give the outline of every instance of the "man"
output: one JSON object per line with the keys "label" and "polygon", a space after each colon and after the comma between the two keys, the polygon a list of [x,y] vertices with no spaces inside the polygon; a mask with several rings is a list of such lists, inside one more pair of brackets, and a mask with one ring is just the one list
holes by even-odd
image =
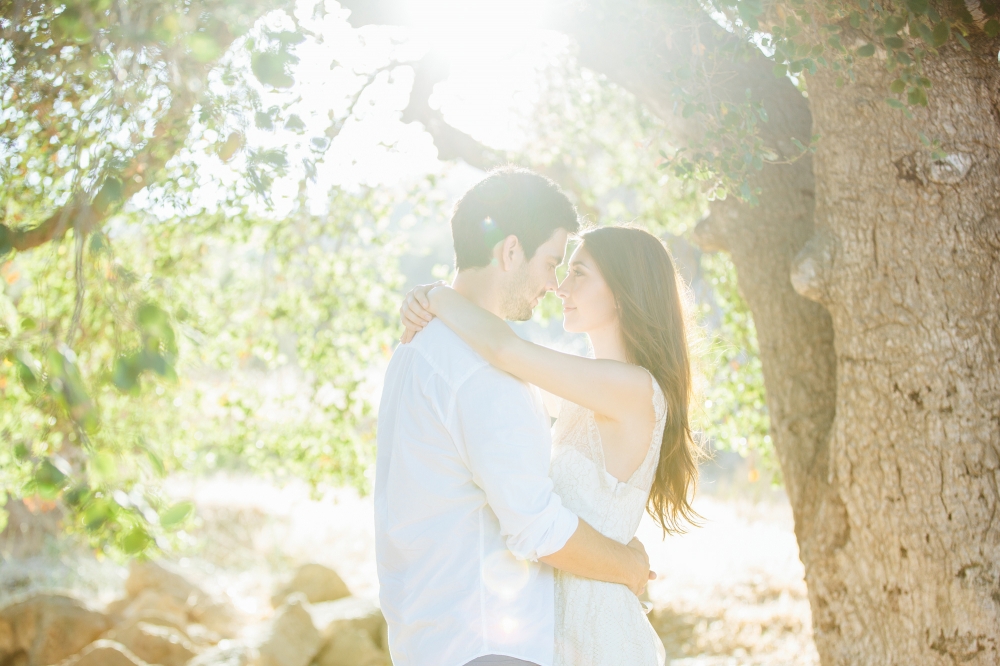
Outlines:
{"label": "man", "polygon": [[[382,610],[388,623],[390,650],[395,666],[461,666],[487,664],[552,666],[554,644],[553,567],[594,579],[624,584],[639,594],[649,577],[648,558],[637,540],[627,547],[603,536],[563,506],[548,476],[551,444],[548,419],[536,389],[490,366],[442,323],[434,319],[410,344],[398,347],[388,368],[379,415],[375,492],[376,546]],[[505,167],[490,174],[459,200],[451,220],[458,272],[452,287],[479,306],[509,320],[526,320],[545,293],[556,288],[556,267],[563,262],[568,234],[579,229],[573,206],[551,181],[529,171]]]}

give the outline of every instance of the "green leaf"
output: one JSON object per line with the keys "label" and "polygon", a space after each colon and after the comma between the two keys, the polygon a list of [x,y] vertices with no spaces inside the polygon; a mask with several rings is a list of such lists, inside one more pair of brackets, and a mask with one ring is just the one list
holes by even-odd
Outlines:
{"label": "green leaf", "polygon": [[19,378],[23,387],[30,393],[37,393],[42,387],[40,372],[34,359],[27,351],[21,351],[16,354],[15,366],[16,365]]}
{"label": "green leaf", "polygon": [[140,553],[146,549],[151,543],[152,539],[143,527],[139,526],[134,526],[121,540],[121,547],[124,552],[129,555],[135,555]]}
{"label": "green leaf", "polygon": [[188,36],[187,41],[188,48],[190,49],[196,60],[203,63],[207,63],[215,60],[222,55],[222,50],[214,39],[209,35],[203,32],[197,32]]}
{"label": "green leaf", "polygon": [[971,46],[964,36],[958,32],[954,32],[954,36],[956,39],[962,46],[966,51],[971,51]]}
{"label": "green leaf", "polygon": [[892,36],[890,37],[885,37],[883,41],[886,46],[891,49],[902,49],[904,45],[903,39],[897,36]]}
{"label": "green leaf", "polygon": [[925,90],[921,87],[911,87],[907,92],[908,103],[912,106],[920,105],[926,107],[928,104],[928,99]]}
{"label": "green leaf", "polygon": [[306,128],[306,125],[302,119],[296,114],[291,114],[284,125],[284,129],[288,129],[293,131],[300,132]]}
{"label": "green leaf", "polygon": [[33,480],[38,487],[39,492],[47,496],[52,497],[68,483],[68,467],[64,464],[55,465],[52,459],[46,458],[36,469],[33,476]]}
{"label": "green leaf", "polygon": [[986,33],[989,37],[996,37],[1000,32],[1000,22],[996,19],[989,19],[985,24],[983,28]]}
{"label": "green leaf", "polygon": [[860,27],[861,19],[861,15],[856,11],[852,11],[850,15],[849,20],[851,26],[856,29]]}
{"label": "green leaf", "polygon": [[905,91],[906,86],[905,82],[900,79],[896,79],[891,83],[889,87],[891,92],[896,94],[900,94]]}
{"label": "green leaf", "polygon": [[859,57],[863,57],[865,58],[873,56],[875,52],[875,46],[872,44],[867,44],[857,49],[856,54]]}
{"label": "green leaf", "polygon": [[118,476],[118,469],[117,464],[113,455],[106,451],[100,451],[91,457],[89,463],[93,471],[102,481],[107,482],[113,481]]}
{"label": "green leaf", "polygon": [[136,312],[136,321],[141,328],[151,332],[160,333],[169,327],[169,318],[166,312],[154,303],[148,302],[141,305]]}
{"label": "green leaf", "polygon": [[123,183],[117,178],[108,176],[105,180],[93,203],[95,209],[102,212],[106,211],[113,205],[120,201],[123,196]]}
{"label": "green leaf", "polygon": [[934,45],[934,39],[932,30],[923,22],[918,21],[911,24],[911,28],[914,28],[924,42],[930,45]]}
{"label": "green leaf", "polygon": [[942,21],[935,25],[932,32],[933,42],[933,46],[939,47],[947,42],[951,33],[950,26],[946,21]]}
{"label": "green leaf", "polygon": [[119,357],[114,364],[112,374],[112,382],[120,391],[129,393],[137,393],[139,388],[138,384],[138,380],[141,368],[134,354],[126,357]]}
{"label": "green leaf", "polygon": [[251,60],[251,69],[260,82],[278,88],[284,88],[291,87],[295,82],[286,69],[287,64],[297,59],[287,53],[273,52],[254,53]]}
{"label": "green leaf", "polygon": [[255,113],[255,124],[258,128],[270,130],[274,129],[273,121],[270,114],[259,111]]}
{"label": "green leaf", "polygon": [[911,12],[918,16],[926,13],[929,8],[929,4],[928,0],[907,0],[907,5]]}
{"label": "green leaf", "polygon": [[194,512],[194,505],[190,502],[185,501],[174,505],[160,514],[160,524],[165,529],[171,529],[181,524],[189,518]]}
{"label": "green leaf", "polygon": [[905,105],[898,100],[891,98],[886,98],[885,101],[889,106],[895,109],[904,109]]}
{"label": "green leaf", "polygon": [[7,226],[0,224],[0,259],[13,250],[12,244],[13,240],[11,231]]}
{"label": "green leaf", "polygon": [[906,24],[906,18],[899,16],[889,16],[886,20],[883,30],[884,34],[888,36],[894,35],[900,31]]}

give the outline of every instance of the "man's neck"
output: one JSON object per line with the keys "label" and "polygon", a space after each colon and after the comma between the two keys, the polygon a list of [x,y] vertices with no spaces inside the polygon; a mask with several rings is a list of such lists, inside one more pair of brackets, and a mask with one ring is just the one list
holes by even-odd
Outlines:
{"label": "man's neck", "polygon": [[497,283],[497,275],[488,267],[478,269],[466,269],[458,272],[452,284],[452,288],[471,302],[496,315],[502,317],[500,302],[500,295]]}

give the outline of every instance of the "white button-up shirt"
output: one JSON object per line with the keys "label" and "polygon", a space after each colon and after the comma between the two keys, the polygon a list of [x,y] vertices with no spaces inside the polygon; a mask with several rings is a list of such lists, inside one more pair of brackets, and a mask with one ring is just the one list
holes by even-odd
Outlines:
{"label": "white button-up shirt", "polygon": [[578,518],[563,506],[548,475],[551,450],[549,420],[536,389],[489,365],[439,320],[432,321],[410,344],[398,346],[389,365],[379,411],[375,489],[376,549],[382,611],[388,623],[390,653],[395,666],[460,666],[482,655],[497,654],[551,666],[554,646],[554,594],[551,568],[534,560],[560,550],[578,527]]}

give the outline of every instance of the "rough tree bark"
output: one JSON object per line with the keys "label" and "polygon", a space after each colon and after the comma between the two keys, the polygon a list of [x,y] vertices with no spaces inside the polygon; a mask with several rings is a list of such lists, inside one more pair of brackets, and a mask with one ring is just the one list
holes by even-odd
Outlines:
{"label": "rough tree bark", "polygon": [[[953,49],[927,63],[935,87],[930,109],[909,120],[883,103],[889,79],[877,57],[859,65],[859,83],[840,90],[823,74],[810,78],[808,102],[787,80],[772,77],[772,63],[760,55],[737,63],[716,63],[712,84],[718,99],[741,100],[748,86],[766,105],[771,121],[763,128],[766,142],[785,156],[794,154],[788,139],[823,135],[815,158],[763,169],[756,184],[764,189],[760,207],[751,208],[732,199],[715,203],[694,236],[703,249],[730,252],[757,329],[773,437],[794,514],[801,559],[805,565],[817,647],[824,664],[995,664],[1000,658],[1000,531],[994,523],[1000,455],[1000,82],[994,44],[979,43],[971,54]],[[668,73],[705,46],[725,45],[730,36],[704,17],[660,1],[624,0],[618,3],[585,2],[551,26],[576,38],[581,63],[604,74],[648,104],[683,141],[698,132],[675,115]],[[387,0],[345,3],[354,25],[409,23],[405,2]],[[948,157],[933,163],[918,134],[941,138]],[[451,155],[482,161],[484,152],[465,143]],[[456,146],[453,135],[427,123],[442,148]]]}
{"label": "rough tree bark", "polygon": [[[996,664],[1000,659],[1000,527],[997,522],[1000,434],[1000,75],[996,60],[996,43],[981,39],[970,54],[957,46],[926,62],[934,87],[929,109],[915,111],[913,120],[887,110],[883,100],[891,77],[877,60],[858,70],[858,84],[839,91],[827,75],[810,79],[810,97],[816,128],[825,136],[815,157],[817,233],[796,261],[793,277],[797,290],[828,307],[836,333],[837,385],[831,475],[847,515],[847,534],[832,563],[838,587],[810,580],[817,639],[829,663],[942,664]],[[936,161],[920,146],[919,133],[940,138],[944,158]]]}

